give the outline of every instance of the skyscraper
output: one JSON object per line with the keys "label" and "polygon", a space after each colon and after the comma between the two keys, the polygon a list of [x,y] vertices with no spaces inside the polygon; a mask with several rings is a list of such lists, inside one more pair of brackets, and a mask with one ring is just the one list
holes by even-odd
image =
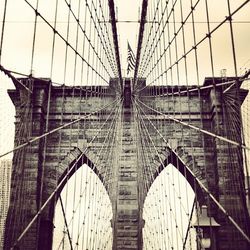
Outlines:
{"label": "skyscraper", "polygon": [[0,161],[0,249],[3,249],[3,241],[4,235],[5,221],[7,214],[9,204],[10,184],[11,178],[12,160],[10,159],[3,159],[1,160]]}

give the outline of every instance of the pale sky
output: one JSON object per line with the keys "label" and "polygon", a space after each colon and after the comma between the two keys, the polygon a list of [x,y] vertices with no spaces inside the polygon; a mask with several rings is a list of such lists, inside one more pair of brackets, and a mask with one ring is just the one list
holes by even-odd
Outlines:
{"label": "pale sky", "polygon": [[[31,51],[30,47],[32,47],[34,14],[24,1],[20,1],[9,0],[7,8],[12,10],[7,12],[5,33],[4,37],[3,46],[2,64],[7,68],[23,73],[30,74]],[[122,69],[127,69],[127,41],[129,41],[134,52],[136,53],[139,23],[124,23],[121,21],[137,21],[140,17],[139,11],[141,5],[141,1],[125,0],[127,1],[115,0],[117,12],[119,44],[121,56]],[[234,18],[235,41],[238,65],[238,70],[248,66],[250,56],[250,52],[248,48],[248,42],[250,39],[250,25],[249,21],[250,5],[248,3]],[[50,76],[50,65],[48,62],[51,56],[50,48],[52,43],[52,32],[40,19],[38,25],[36,46],[35,50],[33,74],[37,76],[46,77]],[[227,69],[228,75],[233,74],[232,64],[231,45],[228,41],[229,30],[228,25],[221,27],[219,32],[215,32],[213,36],[213,44],[215,68],[215,74],[220,75],[220,69]],[[228,14],[225,10],[226,1],[209,0],[210,11],[211,30]],[[62,82],[64,61],[61,57],[64,44],[58,40],[56,46],[55,61],[53,77],[55,82]],[[65,35],[67,26],[67,12],[64,7],[59,9],[58,16],[58,22],[57,27],[60,32]],[[204,56],[204,62],[200,65],[201,77],[208,76],[211,72],[209,65],[209,60],[205,51],[205,47],[200,49],[200,57]],[[42,14],[53,23],[53,8],[47,8],[51,1],[44,0],[40,2],[39,8]],[[201,23],[197,27],[197,42],[206,34],[205,24]],[[198,22],[202,22],[206,21],[204,10],[199,11],[199,7],[195,12],[195,17]],[[242,0],[231,0],[232,10],[242,2]],[[190,4],[188,0],[183,1],[184,10],[189,10]],[[187,48],[192,47],[191,38],[186,40]],[[191,23],[185,26],[187,34],[191,29]],[[72,84],[72,80],[66,77],[66,81]],[[73,42],[74,32],[69,38]],[[0,6],[3,6],[4,0],[0,0]],[[0,12],[0,16],[2,16],[3,9],[1,7]],[[69,61],[73,59],[70,54]],[[30,1],[35,3],[37,1]]]}

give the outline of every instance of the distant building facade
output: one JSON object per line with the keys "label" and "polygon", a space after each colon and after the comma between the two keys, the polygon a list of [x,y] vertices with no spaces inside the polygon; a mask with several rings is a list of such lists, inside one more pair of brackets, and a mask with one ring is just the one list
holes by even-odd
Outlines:
{"label": "distant building facade", "polygon": [[11,178],[12,160],[10,159],[2,159],[4,160],[0,160],[0,249],[3,249],[4,230],[5,228],[5,220],[7,215],[9,203],[10,185]]}

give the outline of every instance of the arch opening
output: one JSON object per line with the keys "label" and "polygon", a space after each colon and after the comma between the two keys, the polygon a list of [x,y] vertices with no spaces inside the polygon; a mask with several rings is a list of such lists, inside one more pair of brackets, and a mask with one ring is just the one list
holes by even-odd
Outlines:
{"label": "arch opening", "polygon": [[[171,166],[176,168],[177,172],[181,174],[184,179],[188,182],[194,192],[195,192],[197,200],[200,204],[201,205],[206,203],[204,192],[191,171],[195,172],[199,175],[200,179],[203,183],[207,182],[204,174],[201,169],[197,166],[197,164],[192,156],[190,156],[187,152],[186,153],[182,147],[178,147],[175,151],[170,148],[166,149],[168,150],[168,156],[163,162],[157,169],[154,174],[150,184],[149,189],[153,183],[165,168]],[[182,155],[183,153],[185,159],[186,156],[186,161],[182,159],[183,158],[178,155]],[[188,164],[186,162],[187,160]]]}
{"label": "arch opening", "polygon": [[168,164],[165,168],[162,169],[151,186],[146,197],[143,208],[143,218],[145,222],[143,230],[143,249],[196,249],[196,234],[194,229],[190,228],[195,218],[194,206],[195,204],[195,193],[192,187],[188,181],[176,167],[172,164]]}
{"label": "arch opening", "polygon": [[67,180],[59,196],[55,207],[53,243],[52,249],[74,249],[79,247],[81,249],[111,249],[112,247],[113,236],[110,222],[112,218],[112,208],[110,199],[104,186],[100,178],[94,169],[85,163],[80,167],[79,167],[73,175]]}

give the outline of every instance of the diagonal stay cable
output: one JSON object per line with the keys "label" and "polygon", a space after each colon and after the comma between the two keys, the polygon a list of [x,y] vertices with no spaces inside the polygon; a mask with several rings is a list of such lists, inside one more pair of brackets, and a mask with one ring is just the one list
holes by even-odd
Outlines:
{"label": "diagonal stay cable", "polygon": [[[164,163],[156,146],[151,135],[150,136],[149,130],[143,118],[142,114],[143,113],[138,110],[138,117],[142,126],[141,128],[145,131],[145,136],[149,138],[148,144],[150,144],[152,145],[155,152],[159,159],[159,161],[163,167],[164,165]],[[176,217],[174,213],[175,210],[176,212],[176,209],[171,208],[171,204],[170,200],[167,197],[167,200],[171,209],[170,212],[173,213],[175,223],[177,227],[176,228],[176,229],[183,241],[184,243],[184,237],[183,237],[182,233],[177,225],[178,225]],[[168,182],[172,184],[170,185],[173,185],[173,191],[174,195],[178,196],[178,191],[175,189],[174,184],[174,180],[170,176],[166,176],[168,177]],[[188,213],[182,201],[180,199],[180,205],[187,216],[188,214]],[[147,115],[146,118],[148,118]],[[136,106],[138,106],[137,104]],[[143,128],[144,127],[144,130]]]}
{"label": "diagonal stay cable", "polygon": [[[98,155],[95,160],[94,169],[91,170],[94,170],[98,164],[99,166],[101,159],[100,161],[101,155],[103,155],[107,156],[106,157],[105,159],[106,159],[105,162],[109,162],[108,158],[107,157],[109,156],[108,154],[105,155],[105,151],[104,153],[103,151],[105,147],[107,147],[106,143],[107,144],[109,145],[110,141],[110,137],[112,137],[113,145],[114,143],[114,136],[111,135],[114,133],[111,133],[115,130],[113,127],[117,122],[117,117],[118,117],[122,106],[120,105],[117,110],[116,113],[113,118],[109,128],[107,132],[103,144],[102,142],[102,146],[98,153]],[[77,240],[76,241],[78,242],[80,237],[81,231],[82,233],[84,223],[83,222],[77,236]],[[80,202],[80,199],[77,204],[75,208],[74,206],[74,211],[78,210]],[[80,197],[82,197],[86,190],[86,186],[82,192],[81,191]],[[73,214],[68,225],[70,226],[73,220]],[[82,220],[84,221],[86,218],[86,211],[85,213]],[[108,168],[106,168],[105,170],[105,174],[107,172]],[[89,176],[87,180],[91,179],[89,178]],[[108,142],[105,141],[109,140],[108,141]],[[94,160],[92,159],[91,159],[92,161]]]}
{"label": "diagonal stay cable", "polygon": [[[149,50],[143,63],[141,67],[141,75],[143,75],[145,70],[146,70],[150,62],[150,60],[153,56],[161,39],[162,35],[164,35],[164,31],[166,27],[169,22],[170,18],[174,11],[175,5],[176,5],[178,1],[176,0],[172,3],[172,7],[169,13],[167,13],[167,17],[164,24],[163,23],[163,28],[159,35],[158,39],[156,40],[157,36],[156,35],[158,32],[159,31],[161,22],[163,22],[163,17],[166,11],[167,9],[168,11],[167,5],[168,7],[168,3],[167,1],[163,11],[162,12],[161,17],[159,21],[157,29],[154,33],[154,36]],[[156,8],[156,12],[158,9],[159,8]],[[161,55],[159,59],[163,56]],[[178,31],[175,33],[178,34]],[[154,45],[154,49],[153,46],[153,44]],[[154,42],[156,41],[156,43]],[[156,16],[156,13],[155,14]],[[155,46],[154,44],[155,43]]]}
{"label": "diagonal stay cable", "polygon": [[[154,48],[151,48],[151,50],[147,57],[148,59],[146,62],[147,64],[144,63],[144,69],[142,69],[142,76],[149,65],[150,59],[152,57],[156,50],[158,45],[159,42],[160,44],[161,37],[164,36],[164,32],[166,27],[170,22],[169,21],[172,15],[173,17],[174,15],[175,9],[175,5],[177,5],[177,1],[175,1],[172,5],[171,9],[170,10],[168,14],[167,12],[167,17],[164,24],[163,25],[162,31],[160,33],[159,37],[156,41]],[[155,68],[155,67],[159,62],[167,50],[170,48],[171,44],[173,44],[177,35],[181,32],[182,28],[185,24],[192,13],[200,1],[201,0],[197,0],[190,12],[187,14],[186,19],[181,22],[181,27],[180,25],[179,29],[174,32],[174,36],[166,48],[164,48],[164,52],[160,54],[160,56],[157,60],[152,70]],[[174,20],[173,24],[177,23]],[[165,7],[167,10],[167,3]],[[165,8],[164,10],[163,15],[165,12]],[[156,35],[154,38],[155,41],[156,37]],[[158,29],[159,29],[160,25],[159,25]],[[156,31],[158,32],[158,30]],[[161,21],[160,22],[161,24]],[[153,46],[153,43],[152,44]]]}
{"label": "diagonal stay cable", "polygon": [[[160,156],[155,144],[149,132],[144,120],[143,119],[141,114],[140,113],[139,118],[141,125],[141,130],[144,130],[145,136],[146,137],[148,137],[148,141],[147,143],[152,145],[154,150],[156,154],[159,158],[161,165],[164,165],[163,161]],[[182,235],[180,230],[178,226],[177,219],[175,215],[174,211],[177,211],[171,206],[171,202],[168,197],[166,197],[170,208],[170,211],[173,217],[176,227],[177,232],[182,239]],[[176,191],[175,188],[172,189],[175,191],[173,191],[176,195]],[[169,179],[171,179],[170,177]],[[185,212],[186,214],[186,211]]]}
{"label": "diagonal stay cable", "polygon": [[[154,79],[146,86],[140,89],[139,88],[139,92],[146,88],[148,86],[153,84],[153,82],[157,81],[162,75],[172,69],[173,66],[178,64],[181,60],[187,57],[192,51],[196,50],[198,46],[199,46],[206,40],[216,31],[224,24],[229,20],[236,14],[247,4],[250,2],[250,0],[245,0],[240,6],[231,13],[231,15],[225,17],[218,25],[214,27],[214,29],[210,31],[210,32],[200,39],[200,40],[196,45],[191,48],[184,54],[179,58],[171,65],[161,74]],[[148,74],[147,77],[150,75],[159,62],[161,58],[166,52],[167,50],[165,49],[162,54],[154,65],[153,67]],[[171,44],[175,37],[176,36],[174,36],[171,42]]]}
{"label": "diagonal stay cable", "polygon": [[0,47],[0,64],[1,62],[3,48],[3,44],[5,27],[6,20],[7,6],[7,0],[5,0],[3,10],[4,10],[3,13],[3,19],[0,21],[2,21],[1,32]]}
{"label": "diagonal stay cable", "polygon": [[188,222],[188,225],[184,241],[183,246],[183,250],[187,249],[186,248],[186,244],[188,237],[188,235],[190,231],[191,227],[192,229],[191,221],[192,223],[192,218],[194,213],[195,205],[195,201],[196,203],[195,199],[194,199],[191,211]]}
{"label": "diagonal stay cable", "polygon": [[[192,176],[200,186],[207,194],[213,201],[217,206],[224,214],[235,227],[248,242],[249,244],[250,242],[250,238],[243,230],[238,224],[229,214],[226,210],[213,195],[208,189],[196,176],[193,172],[178,155],[177,152],[176,152],[173,150],[168,142],[160,132],[155,126],[150,119],[146,116],[146,117],[150,123],[163,140],[171,150],[182,163],[185,166]],[[140,109],[145,116],[145,113],[141,107],[137,103],[137,101],[135,101],[136,104]]]}
{"label": "diagonal stay cable", "polygon": [[[75,161],[74,164],[70,167],[68,171],[58,184],[54,191],[51,194],[44,203],[39,210],[35,215],[28,225],[26,226],[22,233],[17,239],[13,245],[11,249],[14,250],[17,245],[28,231],[33,224],[38,218],[49,203],[57,193],[60,188],[70,175],[71,173],[75,168],[75,167],[85,154],[92,143],[93,143],[97,136],[102,130],[102,129],[106,124],[108,122],[114,111],[114,109],[108,116],[91,140],[82,152]],[[118,104],[121,102],[121,99],[118,99],[116,104]],[[117,109],[117,105],[115,106],[115,110]]]}
{"label": "diagonal stay cable", "polygon": [[[19,79],[14,76],[13,75],[13,74],[28,78],[34,80],[50,82],[55,85],[58,86],[66,86],[62,83],[60,83],[50,80],[52,79],[47,78],[35,77],[31,75],[19,72],[9,69],[7,69],[0,64],[0,70],[1,70],[8,76],[9,76],[14,83],[16,82],[25,88],[28,92],[32,93],[32,91],[23,84]],[[96,91],[98,90],[84,89],[84,86],[75,86],[74,89],[77,90],[83,90],[88,93],[99,94],[101,94],[107,96],[114,96],[116,95],[108,92],[107,93]],[[74,83],[69,83],[69,86],[72,86],[73,84]],[[109,86],[107,85],[102,85],[105,86]]]}
{"label": "diagonal stay cable", "polygon": [[1,71],[9,77],[13,82],[15,86],[18,85],[20,85],[30,93],[32,93],[32,91],[19,80],[15,77],[13,76],[11,71],[6,69],[7,68],[4,68],[0,63],[0,71]]}
{"label": "diagonal stay cable", "polygon": [[[114,49],[111,43],[112,43],[111,39],[110,38],[110,34],[108,26],[106,21],[105,15],[105,11],[101,2],[101,0],[99,0],[99,4],[101,12],[101,16],[102,17],[98,19],[99,25],[98,29],[100,29],[105,43],[108,43],[109,47],[108,45],[109,50],[107,51],[109,56],[110,56],[110,61],[111,59],[112,64],[110,64],[111,67],[113,71],[114,72],[113,68],[116,67],[116,62],[115,56]],[[104,31],[101,25],[102,23],[103,22],[104,24],[105,29]],[[105,38],[104,40],[105,35],[106,33],[107,39],[108,40],[107,42]],[[102,20],[101,22],[101,18],[102,18],[103,21]],[[116,69],[117,71],[118,73],[118,69]],[[93,4],[93,1],[92,2]]]}
{"label": "diagonal stay cable", "polygon": [[[144,118],[143,120],[142,112],[139,111],[137,107],[138,113],[138,117],[141,124],[140,123],[143,132],[144,131],[145,136],[142,134],[141,133],[141,137],[146,137],[150,140],[146,143],[149,145],[151,144],[153,147],[155,152],[159,159],[159,161],[163,167],[164,165],[164,163],[156,146],[153,140],[151,135],[150,134],[146,124],[145,123]],[[181,207],[185,213],[185,214],[189,214],[188,213],[185,207],[182,202],[180,203]],[[170,177],[168,175],[169,183],[170,181],[172,185],[174,184],[174,180]],[[177,196],[177,190],[174,188],[173,187],[173,191]],[[143,113],[146,117],[147,118],[148,118],[146,114],[144,113]],[[137,104],[136,106],[138,106]],[[143,128],[142,126],[143,124]]]}
{"label": "diagonal stay cable", "polygon": [[36,14],[38,16],[49,26],[51,30],[57,34],[65,43],[68,47],[70,47],[73,52],[85,63],[86,63],[88,67],[96,73],[102,80],[108,84],[108,81],[101,75],[100,74],[96,69],[94,69],[92,65],[81,55],[80,54],[73,46],[73,45],[69,43],[65,37],[63,37],[63,35],[51,25],[49,21],[40,13],[36,10],[36,9],[28,0],[24,0]]}
{"label": "diagonal stay cable", "polygon": [[[92,49],[94,53],[100,62],[103,66],[103,67],[109,76],[110,76],[110,75],[104,63],[96,50],[96,47],[92,44],[90,39],[87,35],[86,32],[80,23],[77,16],[76,15],[72,9],[71,4],[66,0],[64,0],[69,9],[70,13],[71,13],[75,20],[78,25],[78,26],[82,32],[82,33],[88,42],[89,42],[90,46]],[[92,14],[90,11],[91,17],[92,18],[93,18]],[[87,3],[86,5],[88,7],[89,7]],[[100,37],[98,33],[99,39]],[[105,48],[104,49],[105,51]]]}
{"label": "diagonal stay cable", "polygon": [[70,244],[70,249],[73,250],[72,240],[70,236],[68,225],[65,212],[64,206],[62,200],[61,196],[60,194],[59,198],[62,211],[64,220],[64,224],[66,225],[66,229],[68,237]]}
{"label": "diagonal stay cable", "polygon": [[[112,52],[112,46],[109,37],[109,33],[107,32],[103,33],[103,28],[101,28],[100,23],[99,21],[99,28],[97,24],[97,23],[94,19],[94,15],[89,5],[86,0],[86,5],[88,9],[96,31],[99,38],[101,44],[104,50],[104,52],[106,55],[106,57],[112,70],[114,75],[116,74],[115,69],[114,71],[113,67],[115,64],[114,60],[114,55]],[[93,1],[91,1],[92,7],[93,5],[95,15],[98,21],[100,18],[98,15],[96,6]],[[100,3],[99,7],[102,12],[102,8]],[[111,49],[111,54],[108,48],[108,45]],[[104,22],[105,27],[107,26],[106,22],[105,24]],[[105,40],[106,36],[108,40],[108,41]],[[105,20],[104,15],[102,15],[102,16]]]}
{"label": "diagonal stay cable", "polygon": [[[149,29],[148,35],[145,43],[145,47],[143,51],[143,54],[141,58],[139,56],[140,61],[140,65],[138,65],[138,70],[137,77],[140,72],[139,73],[139,68],[143,68],[144,62],[145,61],[144,58],[145,57],[149,54],[151,49],[152,49],[153,43],[159,28],[161,21],[161,20],[158,21],[156,20],[157,16],[156,14],[159,8],[160,1],[158,1],[156,5],[156,7],[153,13],[152,12],[153,16],[152,23]],[[145,20],[142,19],[147,15],[149,16],[150,13],[150,11],[146,10],[143,9],[146,7],[142,7],[142,10],[146,13],[142,13],[141,18],[142,21],[140,21],[142,27],[143,23],[141,22]],[[153,28],[156,21],[157,22],[159,26],[156,32],[153,32]],[[142,34],[143,36],[140,44],[143,45],[143,43],[141,43],[145,40],[143,39],[144,35]],[[150,40],[151,36],[153,37],[152,42]],[[144,21],[146,22],[144,25],[144,27],[147,22],[147,20]],[[142,28],[140,26],[140,33]],[[147,52],[148,49],[148,54]],[[149,13],[147,13],[148,11]],[[148,16],[148,20],[149,18]],[[167,4],[166,5],[167,7]],[[163,15],[162,16],[163,18]]]}
{"label": "diagonal stay cable", "polygon": [[237,80],[240,82],[242,82],[246,80],[248,80],[248,78],[244,78],[244,76],[238,79],[225,81],[223,82],[213,84],[204,86],[191,87],[190,89],[180,90],[173,92],[169,93],[165,93],[154,95],[143,95],[143,97],[151,98],[160,97],[171,96],[176,95],[180,95],[187,94],[193,92],[197,92],[203,90],[211,89],[215,87],[218,87],[230,85],[228,88],[229,89],[235,85]]}
{"label": "diagonal stay cable", "polygon": [[195,130],[201,133],[208,135],[212,137],[220,140],[237,146],[250,151],[250,147],[247,146],[241,143],[239,143],[237,142],[224,137],[208,131],[195,126],[190,124],[186,122],[184,122],[169,115],[164,114],[164,113],[157,110],[147,105],[139,100],[136,100],[145,107],[158,114],[160,114],[164,116],[164,117],[180,124],[184,126],[186,126]]}
{"label": "diagonal stay cable", "polygon": [[[105,153],[103,153],[103,149],[105,148],[107,143],[106,142],[107,140],[110,136],[112,129],[113,131],[113,126],[116,124],[118,115],[119,115],[120,108],[120,106],[114,115],[111,122],[108,130],[105,136],[105,138],[102,144],[101,148],[98,152],[98,155],[95,160],[94,169],[91,170],[93,170],[97,168],[95,167],[101,163],[99,163],[100,159],[100,156]],[[76,211],[78,209],[79,201],[78,204],[77,203],[73,210]],[[68,224],[70,226],[73,219],[73,215],[72,215]],[[93,159],[91,159],[92,161],[93,163]],[[81,195],[83,194],[82,192]]]}
{"label": "diagonal stay cable", "polygon": [[90,113],[70,122],[58,127],[43,134],[27,141],[27,142],[20,145],[11,150],[8,151],[0,155],[0,158],[11,153],[21,149],[38,140],[54,133],[64,128],[74,124],[91,116],[101,111],[106,109],[108,107],[122,100],[119,98],[120,99],[116,99],[116,100],[100,109]]}

